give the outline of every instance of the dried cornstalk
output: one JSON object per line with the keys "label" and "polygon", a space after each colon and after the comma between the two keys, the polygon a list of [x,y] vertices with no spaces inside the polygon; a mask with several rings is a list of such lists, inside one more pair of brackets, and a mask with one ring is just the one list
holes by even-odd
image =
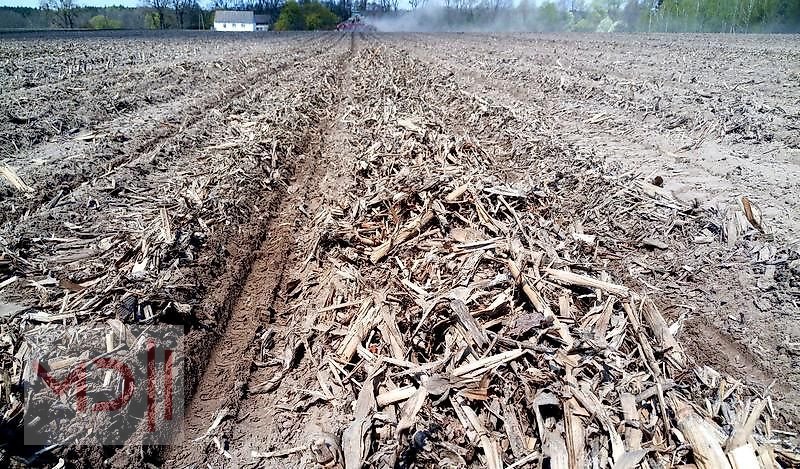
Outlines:
{"label": "dried cornstalk", "polygon": [[723,450],[717,433],[710,429],[707,423],[693,411],[691,407],[677,400],[673,406],[676,410],[677,426],[691,446],[695,462],[700,469],[731,469],[730,463]]}
{"label": "dried cornstalk", "polygon": [[[410,221],[396,234],[392,236],[386,241],[374,249],[370,255],[371,260],[374,264],[382,259],[395,247],[409,240],[418,234],[423,227],[433,220],[434,216],[434,211],[428,207],[419,215]],[[463,193],[463,188],[459,186],[444,197],[444,202],[455,202]]]}
{"label": "dried cornstalk", "polygon": [[608,293],[613,294],[622,298],[627,298],[630,294],[630,290],[624,286],[603,281],[586,276],[573,273],[568,271],[555,269],[545,269],[545,273],[551,278],[559,283],[570,286],[578,286],[599,289]]}
{"label": "dried cornstalk", "polygon": [[19,191],[26,193],[30,193],[34,191],[34,189],[28,185],[17,175],[16,171],[5,163],[0,166],[0,174],[7,182],[10,186]]}
{"label": "dried cornstalk", "polygon": [[347,334],[340,344],[337,353],[340,359],[344,361],[348,361],[352,358],[361,342],[373,327],[377,325],[381,318],[380,311],[381,306],[377,305],[373,306],[373,302],[372,298],[366,298],[362,303],[355,318],[353,320]]}
{"label": "dried cornstalk", "polygon": [[552,322],[556,328],[561,339],[567,348],[571,348],[574,341],[568,329],[551,310],[548,304],[537,290],[532,287],[523,276],[520,270],[513,261],[507,260],[506,264],[511,274],[515,281],[521,288],[535,309],[544,315],[546,319]]}

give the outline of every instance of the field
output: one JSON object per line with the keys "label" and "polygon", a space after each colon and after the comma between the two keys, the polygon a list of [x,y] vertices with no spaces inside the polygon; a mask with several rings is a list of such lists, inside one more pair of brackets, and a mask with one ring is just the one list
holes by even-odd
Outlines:
{"label": "field", "polygon": [[112,343],[124,343],[119,331],[136,324],[183,324],[187,403],[182,424],[168,446],[94,446],[83,432],[48,450],[0,443],[0,460],[50,465],[62,458],[78,465],[212,467],[420,467],[612,467],[663,467],[683,463],[773,467],[798,465],[800,404],[800,37],[742,35],[326,34],[104,34],[0,35],[0,358],[4,372],[0,428],[8,442],[22,442],[22,383],[28,376],[25,342],[58,335],[73,324],[111,328]]}

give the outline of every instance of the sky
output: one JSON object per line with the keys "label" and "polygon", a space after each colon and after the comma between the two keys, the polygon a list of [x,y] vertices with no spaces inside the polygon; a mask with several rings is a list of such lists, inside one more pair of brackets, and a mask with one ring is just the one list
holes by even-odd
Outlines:
{"label": "sky", "polygon": [[[141,0],[78,0],[77,4],[81,6],[115,6],[120,5],[130,7],[138,6],[142,3]],[[39,8],[40,0],[0,0],[0,6],[30,7]]]}
{"label": "sky", "polygon": [[[134,7],[142,5],[142,0],[76,0],[76,3],[81,6],[119,6]],[[0,6],[31,7],[38,8],[40,4],[40,0],[0,0]],[[408,7],[406,0],[400,0],[401,7],[404,3]],[[202,0],[200,2],[203,6],[211,2],[202,1]],[[535,0],[531,3],[538,3],[539,0]]]}

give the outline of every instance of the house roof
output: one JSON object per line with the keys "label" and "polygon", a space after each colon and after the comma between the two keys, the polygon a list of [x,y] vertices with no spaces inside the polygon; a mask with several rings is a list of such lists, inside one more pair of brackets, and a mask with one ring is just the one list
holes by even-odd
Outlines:
{"label": "house roof", "polygon": [[214,22],[223,23],[254,23],[254,12],[251,11],[216,10],[214,14]]}
{"label": "house roof", "polygon": [[259,15],[258,14],[254,15],[255,24],[269,24],[271,21],[271,16],[269,15]]}

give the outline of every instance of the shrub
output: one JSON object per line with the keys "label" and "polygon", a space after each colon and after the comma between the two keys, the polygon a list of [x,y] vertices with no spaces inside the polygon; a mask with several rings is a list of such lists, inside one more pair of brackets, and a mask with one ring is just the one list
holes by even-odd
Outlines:
{"label": "shrub", "polygon": [[275,30],[281,31],[294,30],[308,30],[331,29],[337,24],[339,18],[325,6],[318,2],[309,2],[301,5],[293,0],[289,0],[283,7],[274,26]]}
{"label": "shrub", "polygon": [[120,29],[122,26],[122,22],[118,20],[109,19],[103,15],[94,15],[88,22],[89,28],[94,29]]}
{"label": "shrub", "polygon": [[317,2],[312,2],[304,5],[305,26],[307,30],[316,30],[333,29],[339,21],[339,19],[333,12],[323,5]]}

